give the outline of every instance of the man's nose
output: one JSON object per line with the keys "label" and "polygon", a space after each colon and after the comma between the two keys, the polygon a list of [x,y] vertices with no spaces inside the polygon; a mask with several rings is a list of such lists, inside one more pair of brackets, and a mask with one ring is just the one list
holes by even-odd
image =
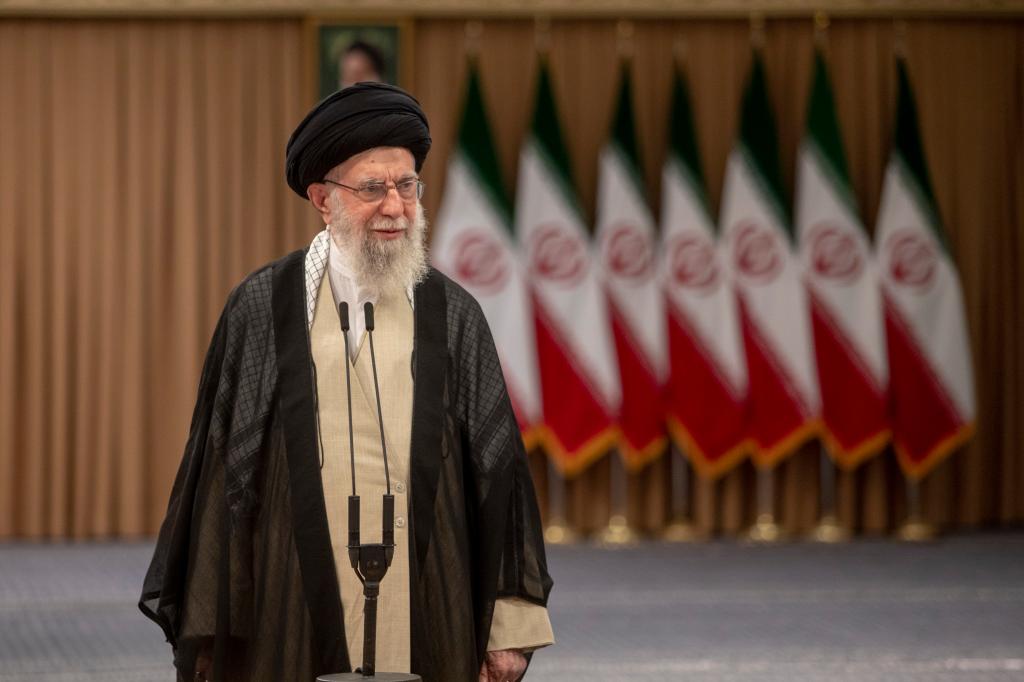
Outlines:
{"label": "man's nose", "polygon": [[380,206],[379,211],[382,215],[392,218],[397,218],[404,214],[404,204],[395,186],[388,186],[386,194]]}

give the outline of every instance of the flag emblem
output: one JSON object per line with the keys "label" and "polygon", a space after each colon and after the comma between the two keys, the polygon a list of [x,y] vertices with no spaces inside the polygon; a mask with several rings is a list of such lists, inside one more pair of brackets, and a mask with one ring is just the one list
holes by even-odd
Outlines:
{"label": "flag emblem", "polygon": [[703,232],[679,233],[669,240],[668,247],[670,274],[674,282],[684,288],[707,295],[717,290],[721,280],[720,272],[715,261],[715,248],[709,236]]}
{"label": "flag emblem", "polygon": [[919,230],[911,227],[896,231],[885,240],[884,252],[888,262],[886,266],[894,282],[907,288],[923,293],[929,289],[933,281],[937,265],[937,254],[931,243],[921,235]]}
{"label": "flag emblem", "polygon": [[610,228],[603,240],[603,250],[607,269],[616,276],[634,280],[648,280],[653,274],[653,256],[650,238],[635,225],[628,223],[618,223]]}
{"label": "flag emblem", "polygon": [[734,254],[736,270],[749,284],[762,285],[771,283],[782,270],[784,263],[783,247],[775,231],[751,220],[739,221],[733,231]]}
{"label": "flag emblem", "polygon": [[453,246],[454,256],[454,269],[457,280],[482,294],[496,293],[502,289],[508,281],[511,267],[506,248],[497,240],[491,231],[483,228],[471,227],[457,237]]}
{"label": "flag emblem", "polygon": [[588,247],[576,231],[567,229],[559,225],[548,223],[537,227],[530,241],[530,255],[531,271],[538,277],[553,284],[570,287],[578,283],[586,274],[588,267]]}
{"label": "flag emblem", "polygon": [[810,264],[815,274],[839,284],[851,284],[859,280],[864,268],[865,258],[856,240],[842,228],[830,222],[819,222],[809,230],[807,238]]}

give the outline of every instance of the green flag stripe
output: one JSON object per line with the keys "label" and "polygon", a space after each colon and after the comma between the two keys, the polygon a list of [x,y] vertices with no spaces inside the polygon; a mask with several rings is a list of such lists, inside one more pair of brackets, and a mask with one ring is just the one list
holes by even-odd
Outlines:
{"label": "green flag stripe", "polygon": [[855,196],[852,191],[847,162],[838,123],[833,92],[826,63],[820,51],[816,51],[813,70],[812,86],[807,113],[807,142],[819,165],[831,182],[837,193],[853,215],[859,218],[859,212]]}
{"label": "green flag stripe", "polygon": [[693,194],[698,206],[698,210],[701,211],[713,233],[718,234],[719,230],[719,226],[712,216],[709,209],[704,188],[699,184],[700,180],[692,174],[692,170],[680,159],[674,154],[670,154],[667,160],[679,173],[683,181]]}
{"label": "green flag stripe", "polygon": [[563,138],[547,60],[542,56],[539,61],[538,80],[532,126],[531,141],[553,176],[566,201],[576,213],[582,224],[586,224],[574,187],[569,157]]}
{"label": "green flag stripe", "polygon": [[[674,161],[680,173],[698,199],[706,216],[710,217],[710,213],[699,149],[696,138],[695,125],[688,84],[683,74],[676,69],[673,75],[672,97],[669,126],[670,161]],[[717,230],[716,221],[708,221]]]}
{"label": "green flag stripe", "polygon": [[634,114],[632,103],[632,86],[629,60],[623,60],[620,69],[621,75],[611,133],[611,142],[613,150],[617,152],[627,169],[640,196],[644,196],[644,180],[639,155],[639,150],[636,138]]}
{"label": "green flag stripe", "polygon": [[742,150],[767,197],[776,209],[783,228],[792,240],[792,227],[785,201],[785,196],[779,162],[775,123],[768,96],[765,72],[761,55],[755,50],[753,57],[750,77],[743,95],[741,110],[740,137]]}
{"label": "green flag stripe", "polygon": [[860,217],[856,198],[851,188],[839,174],[832,160],[827,157],[827,153],[820,148],[814,138],[808,135],[804,141],[804,149],[813,156],[814,162],[826,177],[839,198],[839,200],[848,210],[861,231],[867,232]]}
{"label": "green flag stripe", "polygon": [[904,59],[897,59],[898,91],[894,146],[894,153],[900,161],[907,182],[917,196],[919,203],[929,220],[929,226],[933,231],[941,245],[948,250],[948,246],[931,183],[919,130],[917,109]]}
{"label": "green flag stripe", "polygon": [[475,60],[469,62],[465,101],[458,137],[458,152],[475,172],[481,187],[488,196],[493,206],[503,221],[505,228],[511,232],[512,205],[502,183],[499,163],[485,108],[478,70]]}
{"label": "green flag stripe", "polygon": [[742,141],[739,145],[739,152],[752,177],[753,181],[757,186],[762,199],[767,203],[770,211],[772,211],[791,244],[794,240],[792,228],[789,222],[788,213],[773,187],[769,183],[759,168],[754,153]]}

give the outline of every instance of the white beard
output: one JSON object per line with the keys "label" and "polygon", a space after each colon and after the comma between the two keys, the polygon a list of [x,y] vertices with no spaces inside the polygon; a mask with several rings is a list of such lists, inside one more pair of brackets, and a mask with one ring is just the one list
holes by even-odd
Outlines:
{"label": "white beard", "polygon": [[[363,225],[357,224],[345,210],[339,199],[332,195],[328,200],[332,210],[332,219],[328,227],[332,238],[340,251],[344,254],[346,263],[358,284],[375,292],[383,298],[405,292],[424,280],[428,272],[426,244],[425,240],[427,223],[422,205],[417,204],[416,215],[412,224],[405,216],[394,219],[376,215]],[[404,234],[396,239],[384,240],[370,235],[373,229],[404,228]]]}

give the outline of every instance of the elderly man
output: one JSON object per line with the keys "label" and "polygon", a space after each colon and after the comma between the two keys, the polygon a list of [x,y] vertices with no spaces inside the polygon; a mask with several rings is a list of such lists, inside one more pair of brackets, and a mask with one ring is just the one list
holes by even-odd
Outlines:
{"label": "elderly man", "polygon": [[[385,444],[394,503],[395,555],[381,586],[378,610],[377,670],[418,673],[427,682],[512,681],[523,676],[530,651],[554,642],[546,607],[550,587],[535,497],[516,423],[488,326],[472,296],[426,264],[419,172],[431,144],[427,122],[416,100],[393,85],[362,83],[330,95],[309,113],[287,143],[288,186],[312,203],[327,226],[308,246],[252,273],[231,294],[213,336],[204,367],[187,445],[140,601],[143,612],[160,624],[173,647],[179,679],[312,680],[319,674],[349,671],[360,663],[363,633],[362,588],[347,560],[348,500],[354,477],[362,508],[360,523],[364,543],[380,541]],[[343,301],[352,313],[348,357],[338,312]],[[375,305],[374,347],[368,349],[363,305]],[[356,467],[349,464],[349,410]],[[346,362],[352,378],[351,401],[345,389]],[[382,409],[378,416],[375,387],[378,378]],[[370,363],[375,349],[377,378]]]}

